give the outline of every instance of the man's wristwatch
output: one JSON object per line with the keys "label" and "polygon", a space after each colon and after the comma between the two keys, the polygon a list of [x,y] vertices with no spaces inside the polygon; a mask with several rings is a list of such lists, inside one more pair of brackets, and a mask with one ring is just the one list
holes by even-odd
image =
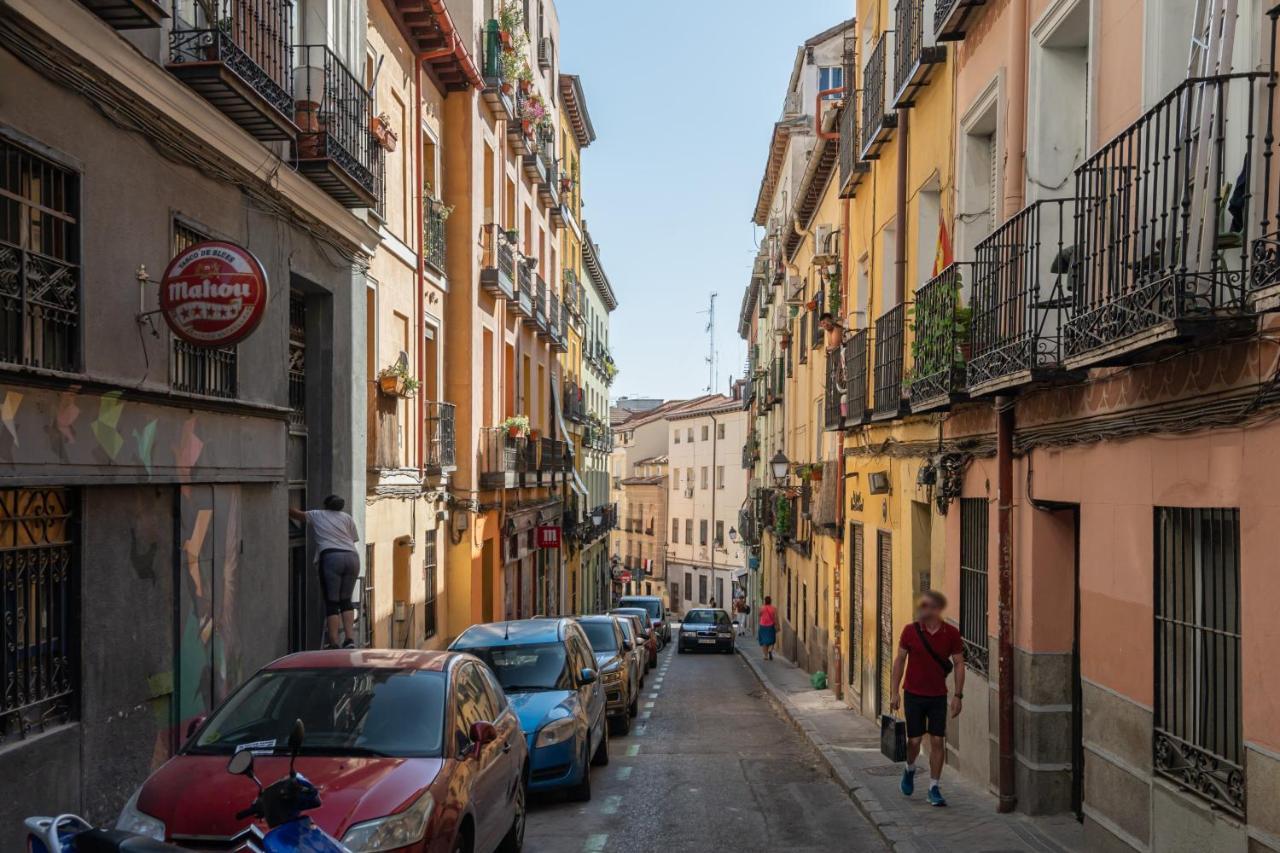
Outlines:
{"label": "man's wristwatch", "polygon": [[963,699],[963,693],[959,692],[957,692],[953,694],[954,698],[959,699]]}

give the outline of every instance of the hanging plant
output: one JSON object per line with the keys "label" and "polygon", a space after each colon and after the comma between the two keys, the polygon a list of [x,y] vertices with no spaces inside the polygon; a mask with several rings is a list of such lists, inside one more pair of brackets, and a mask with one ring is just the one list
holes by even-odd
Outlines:
{"label": "hanging plant", "polygon": [[499,426],[507,431],[508,436],[512,438],[518,438],[529,434],[530,422],[528,417],[524,415],[514,415],[505,419]]}
{"label": "hanging plant", "polygon": [[842,303],[841,291],[837,283],[831,282],[828,286],[829,288],[827,296],[827,312],[832,314],[833,318],[837,318],[841,315]]}
{"label": "hanging plant", "polygon": [[383,393],[394,396],[412,397],[419,386],[419,382],[409,374],[407,364],[400,362],[396,363],[383,369],[378,376],[379,388]]}

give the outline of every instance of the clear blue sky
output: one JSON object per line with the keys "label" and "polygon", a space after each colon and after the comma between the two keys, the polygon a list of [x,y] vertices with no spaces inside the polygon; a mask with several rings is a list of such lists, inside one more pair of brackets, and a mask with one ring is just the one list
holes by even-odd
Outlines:
{"label": "clear blue sky", "polygon": [[581,76],[598,139],[582,156],[584,215],[621,305],[611,318],[611,347],[620,372],[612,388],[613,396],[689,397],[702,392],[709,380],[705,311],[712,291],[719,293],[716,303],[716,347],[719,353],[718,391],[743,372],[746,349],[737,332],[737,317],[756,246],[756,228],[750,223],[773,123],[779,116],[796,49],[809,37],[853,15],[854,0],[653,0],[643,3],[608,0],[556,0],[561,26],[561,70]]}

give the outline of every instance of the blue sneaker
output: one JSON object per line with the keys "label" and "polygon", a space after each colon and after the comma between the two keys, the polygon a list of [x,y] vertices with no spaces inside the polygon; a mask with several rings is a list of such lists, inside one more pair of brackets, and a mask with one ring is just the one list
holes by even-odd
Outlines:
{"label": "blue sneaker", "polygon": [[904,770],[900,785],[900,791],[905,796],[912,796],[914,789],[914,769],[908,768]]}
{"label": "blue sneaker", "polygon": [[938,807],[946,807],[947,803],[938,786],[931,786],[928,791],[927,798],[931,806]]}

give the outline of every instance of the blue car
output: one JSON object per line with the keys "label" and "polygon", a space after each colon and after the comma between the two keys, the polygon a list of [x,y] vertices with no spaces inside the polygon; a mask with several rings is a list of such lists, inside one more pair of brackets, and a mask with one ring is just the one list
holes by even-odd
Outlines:
{"label": "blue car", "polygon": [[530,760],[529,790],[538,791],[564,788],[579,802],[591,799],[590,765],[606,765],[609,759],[605,693],[597,674],[593,650],[581,627],[571,619],[541,618],[476,625],[467,629],[450,645],[451,650],[468,652],[487,663],[503,687],[526,735]]}

